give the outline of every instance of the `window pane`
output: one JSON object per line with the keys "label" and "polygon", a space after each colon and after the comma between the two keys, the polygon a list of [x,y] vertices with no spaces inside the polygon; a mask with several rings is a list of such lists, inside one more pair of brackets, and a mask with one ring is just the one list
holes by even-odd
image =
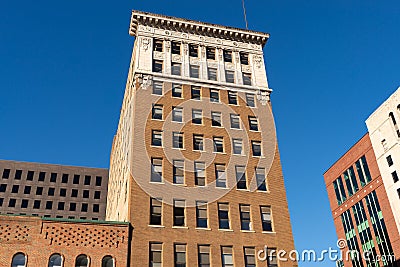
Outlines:
{"label": "window pane", "polygon": [[211,112],[212,120],[212,126],[218,126],[218,127],[222,126],[221,115],[221,113],[219,112]]}
{"label": "window pane", "polygon": [[190,77],[193,78],[199,78],[199,66],[194,65],[190,65]]}
{"label": "window pane", "polygon": [[213,81],[217,81],[217,69],[215,68],[208,68],[208,79]]}
{"label": "window pane", "polygon": [[232,71],[227,70],[225,71],[226,81],[228,83],[235,83],[235,81],[234,72]]}
{"label": "window pane", "polygon": [[153,49],[154,51],[163,52],[163,40],[157,39],[153,39]]}
{"label": "window pane", "polygon": [[252,85],[251,74],[249,73],[243,73],[243,84],[246,85]]}
{"label": "window pane", "polygon": [[201,88],[197,86],[192,86],[191,89],[191,98],[196,100],[200,100],[201,98]]}
{"label": "window pane", "polygon": [[177,76],[181,75],[181,65],[182,64],[178,63],[173,62],[172,64],[171,62],[171,74],[174,75],[179,75]]}
{"label": "window pane", "polygon": [[230,114],[231,128],[236,129],[240,129],[240,116],[236,114]]}
{"label": "window pane", "polygon": [[237,94],[236,92],[228,91],[228,100],[229,104],[237,105]]}
{"label": "window pane", "polygon": [[219,90],[215,89],[210,89],[210,101],[213,102],[219,102]]}
{"label": "window pane", "polygon": [[210,59],[215,60],[215,48],[207,47],[206,50],[206,55],[207,59]]}
{"label": "window pane", "polygon": [[153,60],[153,72],[160,73],[162,73],[163,69],[163,61],[159,60]]}
{"label": "window pane", "polygon": [[172,96],[175,97],[181,98],[182,96],[182,85],[178,84],[172,84]]}
{"label": "window pane", "polygon": [[198,110],[194,109],[192,111],[192,123],[195,124],[202,124],[202,110]]}
{"label": "window pane", "polygon": [[177,107],[173,107],[172,110],[172,121],[178,122],[182,122],[183,118],[183,108]]}
{"label": "window pane", "polygon": [[242,139],[233,139],[233,153],[236,154],[241,155],[242,153]]}
{"label": "window pane", "polygon": [[189,44],[189,56],[194,57],[198,57],[198,46],[193,44]]}
{"label": "window pane", "polygon": [[255,95],[253,94],[246,93],[246,102],[249,107],[255,107]]}

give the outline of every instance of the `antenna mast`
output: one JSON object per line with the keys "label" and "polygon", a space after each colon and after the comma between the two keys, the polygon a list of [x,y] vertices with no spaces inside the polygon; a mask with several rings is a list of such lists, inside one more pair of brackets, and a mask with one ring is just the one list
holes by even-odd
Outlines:
{"label": "antenna mast", "polygon": [[246,25],[246,29],[248,30],[248,23],[247,18],[245,5],[245,1],[243,0],[242,1],[243,11],[244,13],[244,17]]}

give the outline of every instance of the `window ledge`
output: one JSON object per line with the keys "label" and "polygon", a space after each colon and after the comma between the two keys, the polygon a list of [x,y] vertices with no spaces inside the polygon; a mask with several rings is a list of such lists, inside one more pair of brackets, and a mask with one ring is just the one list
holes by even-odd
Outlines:
{"label": "window ledge", "polygon": [[268,190],[256,190],[256,192],[265,193],[270,193],[270,191]]}
{"label": "window ledge", "polygon": [[228,190],[230,188],[226,187],[219,187],[217,186],[214,188],[219,189],[223,189]]}
{"label": "window ledge", "polygon": [[233,232],[233,229],[218,229],[218,231],[227,232]]}
{"label": "window ledge", "polygon": [[173,229],[190,229],[186,226],[172,226]]}
{"label": "window ledge", "polygon": [[240,189],[236,188],[237,191],[250,192],[250,189]]}
{"label": "window ledge", "polygon": [[157,228],[165,228],[165,226],[161,225],[148,225],[148,227]]}
{"label": "window ledge", "polygon": [[227,155],[227,153],[223,152],[219,152],[213,151],[214,155],[215,154]]}
{"label": "window ledge", "polygon": [[255,233],[255,231],[253,230],[240,230],[241,232],[246,233]]}
{"label": "window ledge", "polygon": [[155,184],[165,184],[165,182],[159,182],[151,181],[148,183]]}
{"label": "window ledge", "polygon": [[150,147],[154,148],[158,148],[163,149],[165,148],[161,145],[161,146],[152,145],[151,143]]}
{"label": "window ledge", "polygon": [[235,153],[231,154],[235,156],[239,156],[243,157],[244,156],[248,156],[244,154],[233,154]]}
{"label": "window ledge", "polygon": [[165,120],[163,119],[155,119],[153,118],[150,120],[155,121],[165,122]]}
{"label": "window ledge", "polygon": [[276,234],[276,232],[264,231],[261,232],[264,234]]}
{"label": "window ledge", "polygon": [[172,149],[181,151],[185,151],[187,149],[183,148],[178,148],[172,147]]}
{"label": "window ledge", "polygon": [[249,129],[249,132],[260,133],[262,132],[259,130],[253,130]]}
{"label": "window ledge", "polygon": [[177,121],[171,120],[171,122],[176,123],[183,124],[183,122],[181,121]]}
{"label": "window ledge", "polygon": [[211,231],[211,228],[199,228],[197,227],[194,229],[198,230],[202,230]]}
{"label": "window ledge", "polygon": [[172,185],[184,187],[187,187],[187,184],[184,184],[172,183]]}
{"label": "window ledge", "polygon": [[231,130],[244,130],[240,128],[234,128],[230,127]]}

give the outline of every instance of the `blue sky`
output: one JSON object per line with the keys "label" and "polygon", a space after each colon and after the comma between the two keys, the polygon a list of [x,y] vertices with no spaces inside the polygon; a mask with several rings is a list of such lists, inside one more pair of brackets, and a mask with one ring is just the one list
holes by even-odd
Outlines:
{"label": "blue sky", "polygon": [[[364,121],[373,110],[399,86],[400,38],[400,3],[396,1],[347,0],[325,1],[310,0],[306,1],[256,1],[246,0],[249,28],[270,33],[271,37],[264,50],[270,87],[274,89],[272,99],[295,240],[296,248],[321,250],[335,245],[336,238],[322,175],[326,169],[366,132]],[[131,9],[135,9],[237,27],[245,27],[240,0],[165,1],[106,1],[102,0],[24,1],[3,1],[0,6],[0,158],[5,159],[102,167],[107,167],[112,139],[117,126],[133,41],[128,32]],[[300,266],[335,266],[327,263],[300,263]]]}

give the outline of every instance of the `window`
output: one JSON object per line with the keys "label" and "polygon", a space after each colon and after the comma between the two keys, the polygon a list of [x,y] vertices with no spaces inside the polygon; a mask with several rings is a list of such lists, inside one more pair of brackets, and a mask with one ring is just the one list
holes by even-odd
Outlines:
{"label": "window", "polygon": [[214,152],[222,153],[224,152],[223,137],[213,137],[214,148]]}
{"label": "window", "polygon": [[235,166],[236,176],[237,185],[237,189],[247,189],[246,172],[245,166]]}
{"label": "window", "polygon": [[24,199],[21,201],[21,208],[27,208],[29,203],[29,201]]}
{"label": "window", "polygon": [[106,256],[104,257],[103,257],[102,261],[102,265],[100,266],[105,267],[114,267],[114,265],[115,267],[114,258],[110,256]]}
{"label": "window", "polygon": [[249,126],[250,130],[254,131],[258,131],[258,119],[255,117],[249,116],[248,118],[249,122]]}
{"label": "window", "polygon": [[3,206],[4,198],[0,198],[0,207],[2,207]]}
{"label": "window", "polygon": [[72,211],[76,211],[76,203],[70,203],[70,209],[68,210]]}
{"label": "window", "polygon": [[208,226],[207,206],[207,202],[201,201],[196,201],[196,227],[199,228],[207,228]]}
{"label": "window", "polygon": [[215,164],[216,180],[216,187],[219,187],[226,188],[226,180],[225,165],[223,164]]}
{"label": "window", "polygon": [[202,124],[202,110],[193,109],[192,112],[192,123],[195,124]]}
{"label": "window", "polygon": [[158,120],[162,120],[163,118],[163,107],[162,105],[154,104],[152,108],[152,119]]}
{"label": "window", "polygon": [[152,158],[152,163],[151,178],[151,182],[162,182],[162,158]]}
{"label": "window", "polygon": [[191,79],[192,78],[199,78],[199,66],[194,65],[190,65],[190,69],[189,70]]}
{"label": "window", "polygon": [[171,42],[172,52],[172,54],[175,54],[180,55],[181,53],[181,43],[179,42],[173,42],[175,41]]}
{"label": "window", "polygon": [[203,135],[193,135],[193,150],[197,150],[202,151],[204,149],[203,146]]}
{"label": "window", "polygon": [[242,144],[242,139],[234,139],[232,140],[233,146],[233,153],[239,155],[241,155],[243,151]]}
{"label": "window", "polygon": [[10,169],[4,169],[3,171],[2,178],[4,179],[8,179],[10,175]]}
{"label": "window", "polygon": [[91,181],[91,176],[89,175],[85,175],[84,181],[84,185],[90,185]]}
{"label": "window", "polygon": [[64,210],[65,206],[65,202],[58,202],[58,206],[57,209],[60,210]]}
{"label": "window", "polygon": [[226,70],[225,73],[226,82],[229,83],[235,83],[235,78],[234,71]]}
{"label": "window", "polygon": [[222,267],[233,267],[234,265],[233,260],[233,256],[232,247],[228,246],[222,246],[221,249],[222,263]]}
{"label": "window", "polygon": [[153,49],[154,51],[163,52],[163,40],[159,39],[153,39]]}
{"label": "window", "polygon": [[74,175],[73,180],[73,184],[79,184],[80,183],[79,179],[80,181],[80,175]]}
{"label": "window", "polygon": [[53,205],[53,201],[46,201],[46,209],[52,209]]}
{"label": "window", "polygon": [[244,253],[245,267],[256,267],[255,249],[254,247],[245,247],[244,249]]}
{"label": "window", "polygon": [[158,73],[162,73],[163,71],[163,61],[161,60],[153,60],[153,72]]}
{"label": "window", "polygon": [[62,177],[62,183],[68,183],[68,176],[70,175],[66,174],[63,174]]}
{"label": "window", "polygon": [[217,77],[217,68],[213,68],[209,67],[208,70],[208,79],[213,81],[217,81],[218,80]]}
{"label": "window", "polygon": [[229,204],[227,203],[218,203],[218,211],[219,225],[219,229],[230,229],[229,216]]}
{"label": "window", "polygon": [[185,226],[185,200],[174,200],[173,205],[173,214],[174,218],[173,225],[176,226]]}
{"label": "window", "polygon": [[240,129],[240,116],[237,114],[230,114],[230,116],[231,128],[236,129]]}
{"label": "window", "polygon": [[72,189],[71,192],[71,197],[77,197],[78,195],[78,190],[76,189]]}
{"label": "window", "polygon": [[389,167],[391,167],[393,164],[393,160],[391,156],[392,155],[390,155],[386,157],[387,162]]}
{"label": "window", "polygon": [[241,229],[241,230],[245,230],[248,231],[252,230],[251,220],[250,215],[250,205],[248,205],[240,204],[239,207],[240,211]]}
{"label": "window", "polygon": [[150,225],[162,225],[162,199],[152,198],[150,200]]}
{"label": "window", "polygon": [[22,170],[16,170],[15,175],[15,179],[17,180],[21,180],[22,174]]}
{"label": "window", "polygon": [[174,266],[177,267],[185,267],[186,265],[186,245],[184,244],[175,244],[174,247],[174,259],[175,263]]}
{"label": "window", "polygon": [[340,177],[336,179],[333,184],[337,200],[338,205],[341,205],[346,199],[346,194],[344,189],[343,180],[342,182],[342,177]]}
{"label": "window", "polygon": [[28,171],[27,176],[27,180],[32,181],[34,176],[34,171]]}
{"label": "window", "polygon": [[197,86],[191,86],[191,98],[196,100],[200,100],[201,98],[201,88]]}
{"label": "window", "polygon": [[193,44],[189,44],[189,56],[192,57],[198,57],[198,46]]}
{"label": "window", "polygon": [[173,148],[178,148],[183,149],[183,133],[177,132],[173,132]]}
{"label": "window", "polygon": [[150,267],[161,267],[162,265],[162,243],[150,243],[150,257],[149,261],[150,263]]}
{"label": "window", "polygon": [[96,176],[96,180],[95,185],[97,186],[101,186],[102,182],[102,177],[100,176]]}
{"label": "window", "polygon": [[183,108],[179,107],[173,107],[172,110],[172,121],[178,122],[182,122],[183,118]]}
{"label": "window", "polygon": [[95,191],[94,198],[95,199],[100,199],[101,193],[101,191]]}
{"label": "window", "polygon": [[237,92],[229,91],[228,92],[228,103],[233,105],[237,105],[238,104],[237,99]]}
{"label": "window", "polygon": [[99,204],[93,204],[93,212],[95,213],[99,213]]}
{"label": "window", "polygon": [[89,198],[89,190],[83,190],[82,196],[84,197],[82,198]]}
{"label": "window", "polygon": [[27,258],[25,254],[21,253],[18,253],[14,255],[12,261],[12,265],[10,266],[15,267],[25,267],[26,265]]}
{"label": "window", "polygon": [[372,180],[371,177],[368,165],[365,156],[362,156],[356,163],[356,167],[357,171],[360,181],[362,188]]}
{"label": "window", "polygon": [[266,183],[265,170],[264,168],[256,168],[255,173],[256,171],[256,174],[257,190],[262,191],[267,191]]}
{"label": "window", "polygon": [[153,82],[153,89],[152,93],[156,95],[162,95],[163,93],[163,84],[162,82],[154,81]]}
{"label": "window", "polygon": [[198,248],[198,266],[201,267],[209,267],[211,266],[210,257],[210,246],[208,245],[199,245]]}
{"label": "window", "polygon": [[15,207],[16,205],[16,199],[11,198],[10,200],[9,198],[9,202],[8,207]]}
{"label": "window", "polygon": [[240,60],[241,64],[245,65],[249,65],[249,54],[244,52],[240,52],[239,54],[240,56]]}
{"label": "window", "polygon": [[261,142],[257,141],[252,141],[252,146],[253,156],[260,156],[262,155],[261,146]]}
{"label": "window", "polygon": [[252,85],[252,78],[250,73],[243,73],[242,76],[243,80],[243,84],[246,85]]}
{"label": "window", "polygon": [[48,196],[54,196],[55,188],[49,188],[48,191]]}
{"label": "window", "polygon": [[7,186],[7,184],[1,184],[0,187],[0,192],[6,192]]}
{"label": "window", "polygon": [[391,173],[393,180],[394,184],[395,183],[399,181],[399,179],[398,175],[396,171],[395,171]]}
{"label": "window", "polygon": [[155,146],[162,146],[162,131],[157,130],[153,130],[152,133],[152,145]]}
{"label": "window", "polygon": [[182,160],[174,160],[173,163],[173,183],[176,184],[184,184],[184,161]]}
{"label": "window", "polygon": [[271,208],[267,206],[262,206],[260,207],[262,226],[262,231],[268,232],[272,232],[272,225],[271,212]]}
{"label": "window", "polygon": [[207,59],[215,60],[215,48],[207,47],[206,50],[206,55]]}
{"label": "window", "polygon": [[12,192],[10,193],[18,193],[19,189],[19,185],[13,185],[12,188]]}
{"label": "window", "polygon": [[180,76],[181,74],[181,63],[178,63],[174,62],[172,63],[171,64],[171,73],[172,75],[176,75]]}
{"label": "window", "polygon": [[267,251],[267,256],[268,254],[267,259],[268,267],[278,267],[277,257],[276,252],[276,248],[268,248]]}
{"label": "window", "polygon": [[34,209],[40,209],[40,207],[41,201],[39,200],[34,200],[33,210]]}
{"label": "window", "polygon": [[232,64],[232,51],[226,50],[224,50],[223,53],[224,61],[227,62],[231,62]]}
{"label": "window", "polygon": [[172,84],[172,96],[178,98],[182,98],[182,85],[178,84]]}
{"label": "window", "polygon": [[205,186],[206,182],[205,171],[205,162],[196,162],[194,163],[195,179],[195,185],[200,186]]}
{"label": "window", "polygon": [[247,106],[251,107],[255,107],[255,96],[254,94],[246,93],[246,100]]}
{"label": "window", "polygon": [[222,112],[215,112],[213,111],[211,112],[212,126],[220,127],[222,126],[221,113]]}
{"label": "window", "polygon": [[88,210],[88,204],[86,203],[82,203],[81,206],[81,211],[83,212],[87,212]]}
{"label": "window", "polygon": [[25,186],[24,189],[24,194],[30,194],[31,190],[31,186]]}
{"label": "window", "polygon": [[45,177],[46,173],[44,172],[40,172],[39,175],[38,181],[44,181],[45,179]]}
{"label": "window", "polygon": [[217,89],[210,89],[210,102],[219,102],[219,90]]}
{"label": "window", "polygon": [[86,267],[90,266],[87,264],[89,264],[89,260],[87,256],[83,254],[79,255],[76,259],[75,263],[75,267]]}
{"label": "window", "polygon": [[60,193],[59,193],[61,197],[66,197],[66,189],[64,188],[60,188]]}
{"label": "window", "polygon": [[344,179],[348,190],[349,196],[351,196],[355,194],[358,190],[359,189],[353,167],[351,167],[343,173]]}
{"label": "window", "polygon": [[42,195],[43,191],[43,187],[37,187],[36,190],[36,195]]}

